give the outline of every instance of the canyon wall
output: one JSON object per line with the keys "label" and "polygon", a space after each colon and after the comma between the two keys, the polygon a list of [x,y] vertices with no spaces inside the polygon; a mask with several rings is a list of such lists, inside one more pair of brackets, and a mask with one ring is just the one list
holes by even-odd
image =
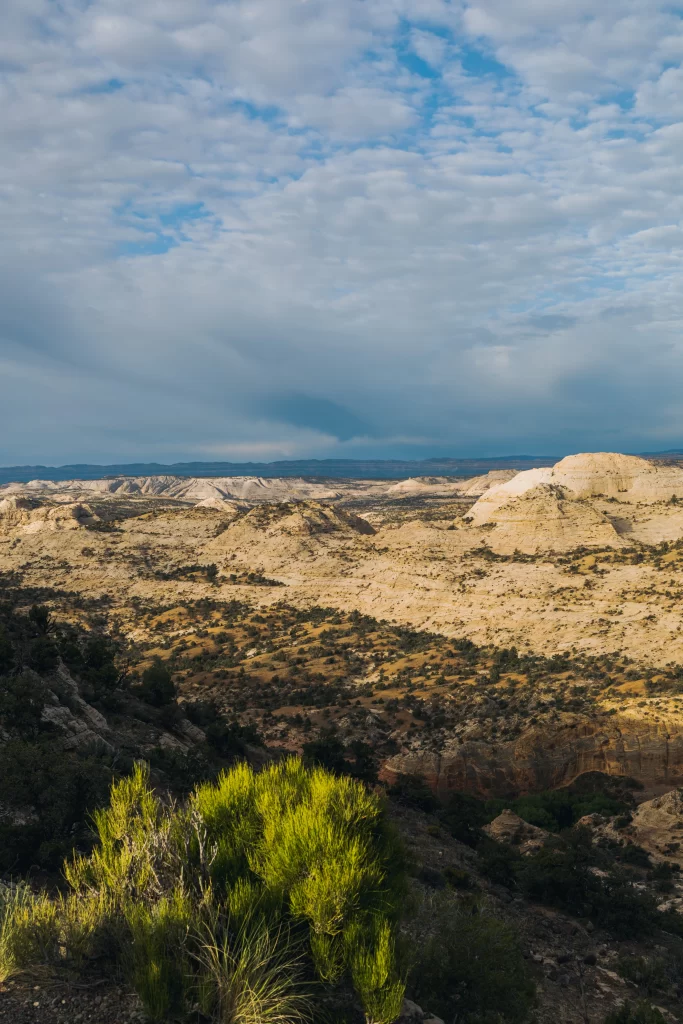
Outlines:
{"label": "canyon wall", "polygon": [[607,715],[594,720],[578,719],[532,729],[512,742],[470,741],[450,745],[439,752],[419,751],[397,754],[384,763],[381,778],[391,783],[404,774],[422,775],[437,795],[444,797],[450,792],[461,791],[480,797],[503,797],[552,789],[568,784],[584,772],[597,771],[610,775],[632,777],[643,783],[647,790],[683,785],[683,722],[678,714],[669,719],[651,723],[631,716]]}

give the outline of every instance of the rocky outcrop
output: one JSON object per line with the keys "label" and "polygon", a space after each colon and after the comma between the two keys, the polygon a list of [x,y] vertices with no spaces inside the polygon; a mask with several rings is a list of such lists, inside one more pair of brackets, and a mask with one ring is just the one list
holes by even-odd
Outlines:
{"label": "rocky outcrop", "polygon": [[61,694],[50,691],[50,702],[42,711],[42,720],[51,725],[61,734],[59,744],[62,749],[67,750],[80,747],[99,746],[113,749],[110,739],[110,728],[104,716],[89,704],[80,696],[77,685],[64,665],[61,663],[56,673],[57,688]]}
{"label": "rocky outcrop", "polygon": [[563,487],[570,499],[613,498],[620,502],[633,503],[650,503],[669,500],[674,496],[683,498],[683,470],[677,467],[659,466],[637,457],[605,452],[568,456],[550,468],[535,469],[519,473],[511,480],[487,491],[475,504],[468,514],[472,523],[479,525],[489,522],[497,509],[542,484]]}
{"label": "rocky outcrop", "polygon": [[624,830],[624,834],[633,842],[647,850],[655,860],[668,860],[683,866],[683,793],[679,788],[640,804],[633,816],[631,824]]}
{"label": "rocky outcrop", "polygon": [[549,833],[544,830],[525,821],[510,809],[505,809],[491,822],[483,827],[483,831],[497,842],[517,847],[522,855],[530,855],[542,848],[549,837]]}
{"label": "rocky outcrop", "polygon": [[508,482],[520,473],[516,470],[492,470],[486,474],[461,481],[458,481],[460,495],[470,497],[477,497],[486,493],[493,488],[498,487]]}
{"label": "rocky outcrop", "polygon": [[449,792],[460,791],[482,797],[509,796],[552,789],[568,784],[584,773],[595,771],[610,775],[636,778],[648,787],[675,786],[683,784],[683,722],[676,720],[649,722],[635,717],[605,715],[592,719],[566,716],[564,722],[531,728],[514,741],[503,742],[467,741],[448,745],[441,752],[413,751],[396,755],[385,762],[381,776],[390,783],[402,775],[421,775],[438,795],[447,796]]}
{"label": "rocky outcrop", "polygon": [[0,533],[8,534],[13,532],[32,533],[70,529],[75,529],[100,521],[97,516],[90,507],[82,503],[52,504],[42,504],[30,498],[18,497],[10,497],[0,501]]}
{"label": "rocky outcrop", "polygon": [[[592,835],[593,842],[622,845],[634,844],[646,851],[654,862],[672,862],[683,867],[683,790],[674,789],[639,805],[632,815],[609,817],[596,813],[584,816],[576,823],[576,827],[589,830]],[[679,891],[676,895],[676,909],[683,910],[683,883],[678,879]]]}
{"label": "rocky outcrop", "polygon": [[231,555],[238,563],[276,572],[286,566],[289,570],[296,559],[312,559],[330,547],[356,540],[361,536],[375,535],[374,527],[364,519],[345,510],[317,502],[304,501],[297,503],[257,506],[228,525],[226,529],[206,545],[203,551],[204,558],[212,560]]}
{"label": "rocky outcrop", "polygon": [[518,551],[529,555],[545,551],[567,551],[582,547],[622,547],[626,543],[608,517],[585,501],[571,500],[566,489],[556,485],[542,484],[492,511],[487,522],[494,527],[486,534],[485,541],[496,553],[509,554]]}

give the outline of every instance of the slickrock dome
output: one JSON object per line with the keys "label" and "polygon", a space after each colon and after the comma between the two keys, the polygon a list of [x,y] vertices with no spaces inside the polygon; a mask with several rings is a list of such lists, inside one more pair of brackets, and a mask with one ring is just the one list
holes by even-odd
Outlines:
{"label": "slickrock dome", "polygon": [[454,477],[435,477],[425,476],[410,478],[389,486],[386,493],[391,497],[400,497],[413,495],[438,496],[458,495],[463,496],[477,496],[510,480],[519,473],[515,470],[492,470],[485,474],[466,479]]}
{"label": "slickrock dome", "polygon": [[389,486],[386,492],[388,496],[402,496],[458,493],[462,481],[452,477],[421,476],[399,481]]}
{"label": "slickrock dome", "polygon": [[573,499],[597,497],[612,497],[622,502],[640,502],[649,503],[668,500],[675,496],[683,498],[683,471],[677,467],[659,466],[637,457],[613,453],[590,453],[568,456],[551,468],[537,469],[521,472],[508,482],[489,490],[470,510],[469,518],[476,526],[490,521],[494,510],[541,484],[559,485],[568,492],[567,497]]}
{"label": "slickrock dome", "polygon": [[511,554],[516,550],[526,554],[533,554],[544,551],[564,551],[582,547],[622,547],[624,542],[608,518],[587,502],[572,500],[567,490],[555,485],[543,484],[536,487],[491,511],[487,523],[496,525],[486,538],[492,549],[501,554]]}
{"label": "slickrock dome", "polygon": [[497,842],[518,847],[522,855],[530,855],[542,848],[549,837],[549,833],[543,829],[528,823],[510,809],[505,809],[489,824],[484,826],[482,830]]}

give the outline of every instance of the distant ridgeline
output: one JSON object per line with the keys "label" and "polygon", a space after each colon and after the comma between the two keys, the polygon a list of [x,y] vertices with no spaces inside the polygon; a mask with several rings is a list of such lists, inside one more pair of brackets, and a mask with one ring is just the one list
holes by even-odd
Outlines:
{"label": "distant ridgeline", "polygon": [[163,475],[197,477],[254,476],[271,478],[284,477],[344,478],[359,479],[400,479],[419,476],[443,476],[472,477],[497,469],[514,469],[523,470],[554,465],[558,460],[557,456],[522,456],[470,459],[436,458],[418,461],[404,460],[365,460],[335,459],[287,460],[264,463],[197,462],[169,464],[147,463],[103,465],[79,464],[56,467],[42,466],[26,466],[0,467],[0,483],[23,483],[38,479],[56,481],[76,479],[99,479],[110,476],[152,476]]}

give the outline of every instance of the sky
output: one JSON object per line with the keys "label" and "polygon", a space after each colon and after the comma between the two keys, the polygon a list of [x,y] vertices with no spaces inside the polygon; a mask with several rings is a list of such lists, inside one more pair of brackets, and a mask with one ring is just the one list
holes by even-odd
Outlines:
{"label": "sky", "polygon": [[585,450],[653,451],[683,446],[683,6],[656,0],[140,0],[3,0],[0,11],[0,464],[362,457],[568,453]]}

